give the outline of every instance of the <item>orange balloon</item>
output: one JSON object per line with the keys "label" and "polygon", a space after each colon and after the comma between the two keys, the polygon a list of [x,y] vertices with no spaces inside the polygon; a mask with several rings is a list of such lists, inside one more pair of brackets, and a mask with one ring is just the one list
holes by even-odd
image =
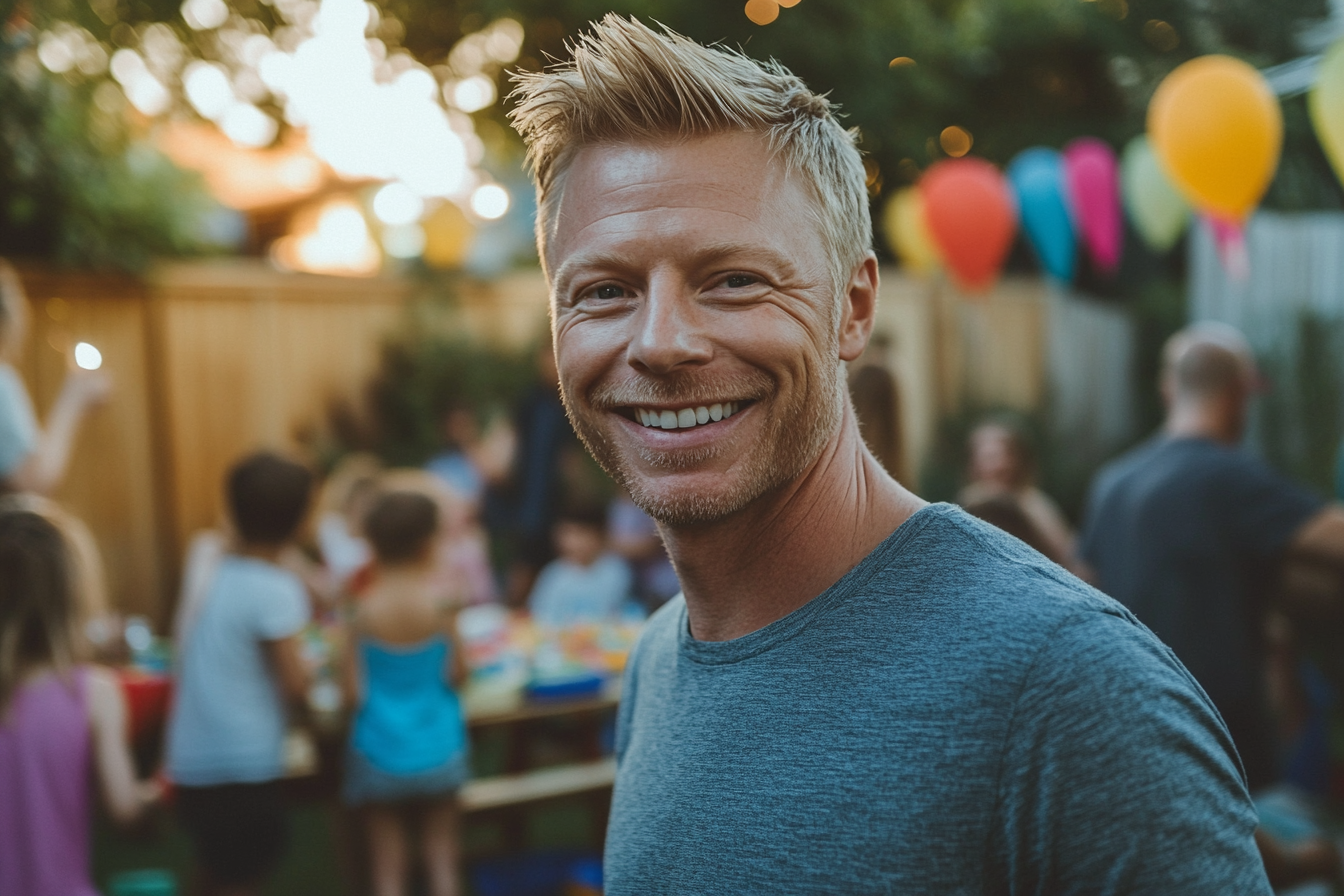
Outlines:
{"label": "orange balloon", "polygon": [[1263,196],[1275,173],[1283,137],[1282,112],[1277,98],[1263,76],[1249,64],[1225,55],[1208,55],[1191,60],[1174,69],[1159,86],[1149,105],[1147,127],[1150,140],[1167,175],[1191,204],[1205,213],[1233,222],[1244,221]]}
{"label": "orange balloon", "polygon": [[993,164],[979,158],[964,157],[943,160],[932,165],[920,180],[927,223],[944,261],[959,286],[969,292],[987,291],[997,279],[1010,248],[1016,230],[1017,214],[1016,202],[1004,177]]}

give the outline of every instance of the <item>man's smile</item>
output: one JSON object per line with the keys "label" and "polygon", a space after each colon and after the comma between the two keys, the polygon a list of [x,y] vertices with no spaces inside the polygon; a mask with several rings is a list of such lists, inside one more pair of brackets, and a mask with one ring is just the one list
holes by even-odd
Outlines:
{"label": "man's smile", "polygon": [[622,416],[640,423],[646,427],[665,430],[684,429],[716,423],[731,417],[751,404],[752,400],[736,400],[668,408],[647,406],[618,408],[617,412]]}

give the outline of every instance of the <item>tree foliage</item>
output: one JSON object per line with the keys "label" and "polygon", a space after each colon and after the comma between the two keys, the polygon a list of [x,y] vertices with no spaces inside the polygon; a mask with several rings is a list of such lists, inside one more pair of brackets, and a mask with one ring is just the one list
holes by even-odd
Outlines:
{"label": "tree foliage", "polygon": [[[524,22],[527,37],[519,68],[534,68],[567,55],[566,42],[588,23],[612,11],[656,21],[704,42],[721,42],[759,58],[776,58],[841,105],[846,123],[859,129],[874,193],[913,181],[922,169],[945,155],[939,136],[949,126],[961,127],[973,136],[972,152],[1002,164],[1029,145],[1059,146],[1078,135],[1097,135],[1118,146],[1142,131],[1148,99],[1161,79],[1180,62],[1204,53],[1229,52],[1263,68],[1301,56],[1303,31],[1327,16],[1328,0],[883,0],[802,0],[765,27],[751,23],[735,0],[381,0],[381,35],[428,65],[441,64],[456,41],[496,17],[510,15]],[[102,140],[91,87],[52,82],[36,86],[19,69],[11,26],[0,63],[0,187],[11,200],[0,224],[0,243],[64,254],[117,257],[118,239],[140,242],[146,251],[179,251],[185,246],[168,210],[152,211],[150,198],[163,195],[172,177],[155,167],[147,188],[119,189],[144,182],[147,166],[128,153],[125,139]],[[184,28],[177,0],[44,0],[24,7],[38,28],[66,18],[87,29],[111,49],[136,43],[148,23],[170,21],[187,40],[208,41],[211,35]],[[1266,205],[1287,209],[1340,207],[1344,201],[1297,98],[1285,102],[1287,129],[1284,159]],[[520,147],[503,119],[504,103],[475,115],[496,168],[516,164]],[[237,15],[274,27],[279,0],[228,0]],[[0,0],[0,20],[14,21],[13,0]],[[116,232],[103,238],[92,236],[108,226]]]}
{"label": "tree foliage", "polygon": [[61,263],[85,267],[139,270],[154,256],[187,254],[201,249],[200,222],[213,205],[197,177],[182,171],[137,134],[125,111],[124,97],[108,82],[53,78],[39,66],[31,47],[33,32],[0,7],[0,21],[11,23],[0,34],[0,254],[51,258]]}

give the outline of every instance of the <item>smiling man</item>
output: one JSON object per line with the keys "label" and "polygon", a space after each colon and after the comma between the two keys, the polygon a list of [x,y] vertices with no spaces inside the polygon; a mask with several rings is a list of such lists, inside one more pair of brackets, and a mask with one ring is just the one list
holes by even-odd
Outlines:
{"label": "smiling man", "polygon": [[1256,822],[1226,733],[1204,694],[1166,648],[1120,607],[1009,537],[946,505],[927,505],[885,474],[864,446],[845,390],[842,363],[860,355],[872,330],[878,286],[862,159],[827,102],[782,68],[610,16],[575,45],[572,63],[519,77],[514,122],[527,142],[539,198],[538,242],[552,292],[553,334],[564,402],[576,429],[598,461],[658,523],[685,590],[652,618],[629,663],[616,737],[619,766],[606,851],[607,893],[1080,893],[1253,894],[1270,892],[1251,835]]}

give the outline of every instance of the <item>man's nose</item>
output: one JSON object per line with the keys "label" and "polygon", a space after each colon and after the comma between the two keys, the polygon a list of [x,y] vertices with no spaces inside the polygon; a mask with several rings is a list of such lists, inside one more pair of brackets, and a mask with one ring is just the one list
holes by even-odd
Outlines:
{"label": "man's nose", "polygon": [[657,374],[668,373],[684,366],[706,363],[712,356],[711,342],[706,331],[706,310],[697,302],[695,292],[675,277],[666,276],[651,278],[645,299],[635,319],[636,329],[628,350],[628,360],[631,365]]}

